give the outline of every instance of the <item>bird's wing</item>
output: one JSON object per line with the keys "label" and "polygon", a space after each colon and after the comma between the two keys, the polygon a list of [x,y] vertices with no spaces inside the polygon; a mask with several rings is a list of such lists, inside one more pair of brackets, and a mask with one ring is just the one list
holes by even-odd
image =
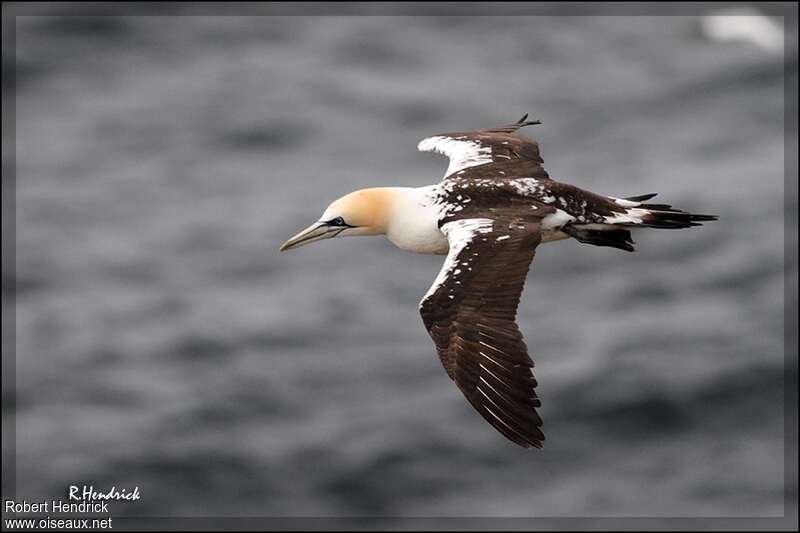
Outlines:
{"label": "bird's wing", "polygon": [[528,177],[544,179],[550,178],[542,166],[543,161],[540,155],[538,143],[519,134],[517,130],[525,126],[540,123],[539,121],[527,121],[527,114],[515,123],[491,128],[470,131],[439,134],[422,140],[418,145],[419,151],[440,153],[448,157],[450,161],[444,177],[456,177],[458,173],[472,167],[494,163],[506,166],[510,165]]}
{"label": "bird's wing", "polygon": [[436,280],[420,304],[421,315],[446,370],[470,403],[492,426],[509,439],[523,447],[541,447],[544,436],[540,428],[543,423],[535,409],[541,405],[534,390],[536,383],[532,371],[533,364],[515,320],[518,303],[534,252],[541,239],[539,222],[504,216],[491,218],[471,218],[452,221],[441,226],[450,243],[450,251]]}

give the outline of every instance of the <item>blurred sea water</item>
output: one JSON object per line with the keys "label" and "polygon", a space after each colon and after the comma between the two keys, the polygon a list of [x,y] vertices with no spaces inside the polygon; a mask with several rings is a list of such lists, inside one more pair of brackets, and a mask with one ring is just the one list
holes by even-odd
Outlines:
{"label": "blurred sea water", "polygon": [[[783,303],[784,265],[784,107],[783,74],[796,77],[796,61],[749,43],[708,40],[699,17],[406,17],[402,16],[236,17],[18,17],[16,21],[16,320],[18,496],[57,498],[69,484],[140,487],[142,501],[116,508],[122,514],[160,516],[490,516],[669,517],[780,516],[783,512]],[[547,438],[544,451],[522,451],[506,441],[475,413],[447,377],[417,313],[417,303],[437,274],[443,258],[404,253],[382,239],[338,239],[278,255],[280,242],[312,222],[337,196],[368,186],[421,186],[439,181],[447,160],[415,151],[417,141],[430,134],[506,123],[527,112],[544,123],[525,132],[538,140],[551,177],[604,194],[623,196],[659,192],[659,199],[690,211],[720,214],[720,221],[690,230],[639,233],[635,255],[563,241],[539,248],[519,310],[519,323],[535,362]]]}

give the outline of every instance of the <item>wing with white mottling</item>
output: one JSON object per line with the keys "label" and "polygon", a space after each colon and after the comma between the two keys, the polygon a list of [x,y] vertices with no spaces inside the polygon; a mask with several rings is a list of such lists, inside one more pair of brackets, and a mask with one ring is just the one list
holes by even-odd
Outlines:
{"label": "wing with white mottling", "polygon": [[519,300],[534,252],[541,239],[539,223],[509,217],[489,219],[471,218],[449,222],[442,227],[450,243],[450,251],[439,275],[419,306],[425,325],[435,344],[443,366],[470,403],[492,426],[509,439],[523,447],[541,447],[544,436],[541,430],[542,421],[535,409],[541,405],[534,390],[536,383],[531,369],[533,365],[515,319]]}
{"label": "wing with white mottling", "polygon": [[516,131],[522,127],[541,123],[537,121],[528,121],[526,115],[516,123],[498,127],[464,132],[458,132],[436,135],[422,140],[418,146],[418,150],[439,153],[447,156],[450,161],[444,177],[450,177],[466,169],[492,163],[517,163],[525,167],[524,174],[529,177],[545,179],[549,177],[542,166],[543,161],[540,156],[538,144],[534,141],[523,136]]}

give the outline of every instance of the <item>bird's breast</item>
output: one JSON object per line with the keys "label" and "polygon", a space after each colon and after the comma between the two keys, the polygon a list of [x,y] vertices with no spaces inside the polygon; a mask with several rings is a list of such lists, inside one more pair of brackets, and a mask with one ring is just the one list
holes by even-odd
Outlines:
{"label": "bird's breast", "polygon": [[413,232],[393,232],[386,235],[392,243],[401,249],[418,253],[429,254],[444,255],[448,253],[449,249],[449,244],[445,236],[437,229],[436,233],[427,231]]}

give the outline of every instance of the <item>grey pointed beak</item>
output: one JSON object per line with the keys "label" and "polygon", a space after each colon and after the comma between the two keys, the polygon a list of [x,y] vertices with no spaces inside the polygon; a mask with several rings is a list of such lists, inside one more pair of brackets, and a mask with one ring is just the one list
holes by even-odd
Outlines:
{"label": "grey pointed beak", "polygon": [[314,242],[337,236],[344,229],[339,227],[332,227],[322,222],[316,222],[310,226],[289,239],[281,245],[279,251],[284,251],[299,247]]}

